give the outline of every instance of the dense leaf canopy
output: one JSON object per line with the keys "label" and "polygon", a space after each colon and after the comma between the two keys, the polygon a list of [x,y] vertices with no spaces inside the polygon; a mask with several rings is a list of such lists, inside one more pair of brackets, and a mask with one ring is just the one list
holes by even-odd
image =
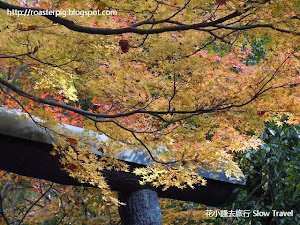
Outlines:
{"label": "dense leaf canopy", "polygon": [[[209,170],[226,170],[227,176],[240,176],[241,172],[234,161],[235,153],[260,146],[259,136],[264,127],[265,120],[270,120],[272,116],[286,114],[289,119],[287,123],[294,124],[300,122],[299,34],[299,1],[243,1],[184,0],[161,1],[49,1],[20,1],[0,2],[0,41],[0,63],[1,105],[22,110],[49,122],[40,125],[60,133],[55,124],[61,121],[109,136],[109,141],[98,143],[99,151],[105,154],[101,161],[90,152],[89,146],[70,133],[69,138],[62,137],[55,145],[54,154],[60,154],[67,170],[78,179],[98,185],[110,202],[116,203],[115,199],[110,197],[109,187],[99,172],[104,169],[128,170],[127,165],[112,159],[120,152],[129,148],[147,154],[155,162],[155,166],[136,170],[135,173],[142,176],[141,182],[166,187],[175,186],[182,188],[205,182],[195,171],[200,167]],[[73,9],[88,12],[92,10],[110,10],[118,15],[63,16],[63,13]],[[42,9],[60,10],[58,17],[46,14]],[[44,15],[14,15],[13,12],[28,14],[33,13]]]}

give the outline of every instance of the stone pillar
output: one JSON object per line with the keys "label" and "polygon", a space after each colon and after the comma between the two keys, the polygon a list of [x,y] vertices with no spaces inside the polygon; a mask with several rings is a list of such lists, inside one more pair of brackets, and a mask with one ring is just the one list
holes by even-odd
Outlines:
{"label": "stone pillar", "polygon": [[119,192],[119,200],[127,205],[119,207],[119,213],[122,221],[122,225],[162,225],[161,209],[158,200],[158,196],[156,192],[149,189],[143,189],[138,191],[127,193],[129,192]]}

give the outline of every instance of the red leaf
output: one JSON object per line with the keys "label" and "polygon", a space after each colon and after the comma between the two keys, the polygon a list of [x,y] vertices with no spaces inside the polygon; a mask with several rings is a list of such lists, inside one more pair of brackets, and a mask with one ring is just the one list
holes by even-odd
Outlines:
{"label": "red leaf", "polygon": [[68,163],[66,166],[66,168],[72,171],[72,172],[76,170],[77,168],[77,166],[76,165],[72,163]]}
{"label": "red leaf", "polygon": [[71,111],[68,113],[72,116],[76,116],[76,113],[75,113]]}
{"label": "red leaf", "polygon": [[220,5],[226,5],[226,0],[216,0],[217,4]]}
{"label": "red leaf", "polygon": [[262,116],[265,114],[265,111],[259,111],[258,110],[257,115]]}
{"label": "red leaf", "polygon": [[28,31],[31,30],[35,30],[37,26],[35,25],[29,25],[26,30]]}
{"label": "red leaf", "polygon": [[128,52],[130,47],[129,44],[128,40],[123,40],[125,39],[119,41],[119,46],[120,46],[123,53],[124,53]]}
{"label": "red leaf", "polygon": [[77,144],[77,140],[72,138],[68,138],[67,141],[72,145],[76,145]]}

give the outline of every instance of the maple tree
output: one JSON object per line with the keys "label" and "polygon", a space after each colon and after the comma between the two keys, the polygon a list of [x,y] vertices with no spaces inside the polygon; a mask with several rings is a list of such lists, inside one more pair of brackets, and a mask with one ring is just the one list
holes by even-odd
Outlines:
{"label": "maple tree", "polygon": [[[182,1],[132,1],[94,1],[92,6],[90,1],[29,1],[25,4],[18,1],[0,2],[1,14],[1,46],[0,50],[1,70],[1,105],[22,110],[45,121],[42,126],[60,133],[56,126],[57,122],[67,123],[106,135],[110,140],[97,143],[99,151],[105,155],[100,159],[91,153],[89,146],[73,134],[67,139],[63,136],[55,145],[54,154],[59,154],[62,162],[71,175],[78,179],[98,186],[102,191],[107,202],[119,205],[99,171],[106,169],[128,171],[128,165],[113,159],[121,152],[129,148],[147,154],[155,162],[152,166],[136,169],[135,173],[141,176],[141,184],[150,183],[155,186],[175,186],[179,188],[192,187],[199,183],[205,186],[205,180],[196,172],[200,167],[207,170],[225,170],[227,176],[243,176],[235,160],[235,153],[259,147],[261,143],[259,136],[264,127],[264,122],[276,115],[286,114],[289,118],[287,123],[295,124],[300,122],[299,89],[299,21],[297,1]],[[58,17],[49,15],[39,16],[26,16],[8,15],[8,10],[16,9],[24,12],[30,8],[34,12],[41,13],[43,9],[60,10],[74,9],[81,10],[104,8],[118,11],[118,16],[76,16]],[[246,40],[257,41],[266,39],[266,57],[256,64],[250,62],[251,55],[255,56],[255,51]]]}

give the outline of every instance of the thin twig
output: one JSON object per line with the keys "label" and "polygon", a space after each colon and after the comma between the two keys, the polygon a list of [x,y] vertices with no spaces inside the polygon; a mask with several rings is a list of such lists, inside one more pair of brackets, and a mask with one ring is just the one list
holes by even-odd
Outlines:
{"label": "thin twig", "polygon": [[48,189],[43,193],[42,194],[31,206],[27,209],[19,223],[19,225],[21,225],[27,215],[30,211],[43,197],[50,191],[54,184],[53,182]]}

